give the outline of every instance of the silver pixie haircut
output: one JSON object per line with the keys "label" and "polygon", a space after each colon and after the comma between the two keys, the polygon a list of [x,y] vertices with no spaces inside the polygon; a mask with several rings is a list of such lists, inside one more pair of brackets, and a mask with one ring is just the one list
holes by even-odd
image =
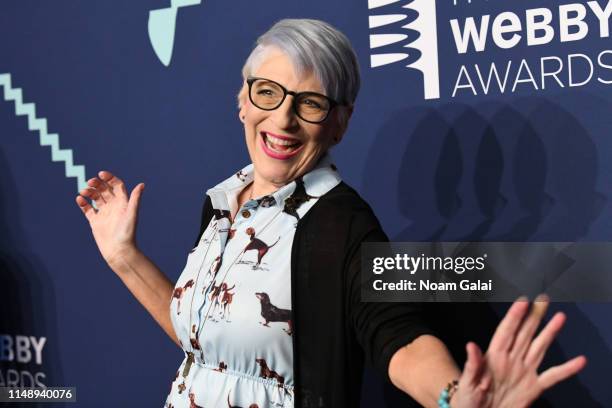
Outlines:
{"label": "silver pixie haircut", "polygon": [[269,30],[258,38],[256,45],[247,59],[241,73],[244,79],[253,74],[262,62],[269,48],[274,47],[286,54],[294,65],[298,75],[310,72],[319,80],[328,96],[342,104],[353,105],[360,88],[360,77],[357,59],[354,51],[349,41],[345,35],[327,23],[318,20],[308,19],[283,19],[274,24]]}

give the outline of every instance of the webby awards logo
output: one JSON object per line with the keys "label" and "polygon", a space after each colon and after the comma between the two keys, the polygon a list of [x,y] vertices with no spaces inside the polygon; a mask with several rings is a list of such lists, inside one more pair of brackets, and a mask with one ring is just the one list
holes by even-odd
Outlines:
{"label": "webby awards logo", "polygon": [[0,334],[0,387],[30,387],[45,388],[46,374],[43,370],[43,350],[47,340],[47,337],[41,337],[24,335]]}
{"label": "webby awards logo", "polygon": [[[562,3],[550,1],[550,7],[526,7],[530,2],[456,0],[438,4],[465,15],[465,8],[469,6],[470,16],[457,18],[442,18],[436,15],[436,0],[369,0],[370,66],[375,69],[406,60],[415,49],[421,54],[417,60],[406,65],[407,69],[417,69],[423,76],[423,99],[437,99],[443,97],[497,95],[575,87],[612,85],[612,50],[609,45],[612,0],[597,0]],[[446,45],[445,58],[443,77],[452,76],[454,81],[442,81],[443,84],[455,83],[441,90],[439,54],[440,44]],[[439,38],[441,32],[450,33],[447,38]],[[498,10],[504,7],[512,10]]]}
{"label": "webby awards logo", "polygon": [[[380,52],[374,51],[371,55],[370,66],[374,68],[402,61],[409,57],[409,47],[421,51],[421,58],[405,67],[419,70],[423,74],[424,99],[436,99],[440,97],[439,76],[438,49],[436,18],[436,0],[415,0],[399,8],[399,13],[391,14],[374,14],[369,16],[369,26],[370,30],[402,22],[407,19],[408,15],[403,13],[407,9],[412,9],[418,13],[418,17],[410,23],[400,26],[397,33],[385,34],[371,33],[370,38],[370,47],[373,51],[392,44],[401,44],[404,49],[399,52]],[[391,4],[400,2],[400,0],[368,0],[368,8],[372,11]],[[410,29],[417,31],[420,35],[417,39],[410,38],[406,32],[401,32]]]}

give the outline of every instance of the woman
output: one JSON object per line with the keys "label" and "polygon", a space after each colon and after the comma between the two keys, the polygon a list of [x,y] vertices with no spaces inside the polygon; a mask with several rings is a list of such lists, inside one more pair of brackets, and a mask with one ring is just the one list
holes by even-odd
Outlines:
{"label": "woman", "polygon": [[[587,361],[581,356],[537,375],[537,369],[545,352],[563,324],[564,316],[558,312],[537,337],[533,337],[549,303],[543,298],[530,308],[525,300],[516,301],[498,327],[485,356],[473,342],[467,345],[468,360],[461,373],[442,342],[424,325],[414,304],[361,303],[359,281],[360,243],[387,240],[370,208],[341,179],[327,152],[344,136],[359,88],[359,74],[355,54],[345,36],[327,24],[316,20],[281,20],[262,36],[243,67],[243,86],[239,94],[239,120],[244,124],[246,144],[252,163],[207,192],[200,235],[175,286],[135,245],[137,211],[144,185],[139,183],[128,196],[123,180],[103,170],[76,199],[90,224],[103,258],[173,340],[187,353],[173,383],[165,406],[335,407],[357,407],[364,359],[379,369],[392,383],[426,406],[481,407],[526,407],[547,388],[579,371]],[[99,209],[95,211],[85,198],[93,200]]]}

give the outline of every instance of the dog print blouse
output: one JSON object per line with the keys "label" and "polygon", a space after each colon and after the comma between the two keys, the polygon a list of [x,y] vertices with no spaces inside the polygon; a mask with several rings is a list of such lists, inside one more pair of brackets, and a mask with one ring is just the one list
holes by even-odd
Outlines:
{"label": "dog print blouse", "polygon": [[[248,166],[207,192],[214,209],[214,216],[195,247],[189,253],[185,267],[176,285],[170,307],[173,326],[186,356],[175,375],[165,404],[165,408],[196,407],[247,407],[252,408],[293,407],[293,364],[291,302],[291,249],[297,223],[316,202],[318,198],[340,183],[341,179],[330,159],[326,154],[313,170],[269,195],[249,200],[237,210],[237,196],[253,179],[253,165]],[[236,213],[233,223],[230,218],[231,213]]]}

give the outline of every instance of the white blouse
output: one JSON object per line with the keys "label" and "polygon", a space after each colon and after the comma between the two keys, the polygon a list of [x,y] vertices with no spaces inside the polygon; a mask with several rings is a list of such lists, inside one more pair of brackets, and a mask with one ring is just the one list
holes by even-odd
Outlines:
{"label": "white blouse", "polygon": [[329,156],[325,155],[313,170],[269,195],[247,201],[237,212],[233,224],[228,216],[237,209],[237,196],[253,179],[253,165],[249,165],[207,192],[211,200],[215,214],[196,247],[189,253],[186,265],[175,287],[170,308],[173,326],[186,355],[176,374],[165,404],[165,408],[194,407],[246,407],[253,408],[276,407],[293,407],[293,361],[291,295],[291,249],[297,223],[316,202],[318,198],[340,183],[341,179]]}

